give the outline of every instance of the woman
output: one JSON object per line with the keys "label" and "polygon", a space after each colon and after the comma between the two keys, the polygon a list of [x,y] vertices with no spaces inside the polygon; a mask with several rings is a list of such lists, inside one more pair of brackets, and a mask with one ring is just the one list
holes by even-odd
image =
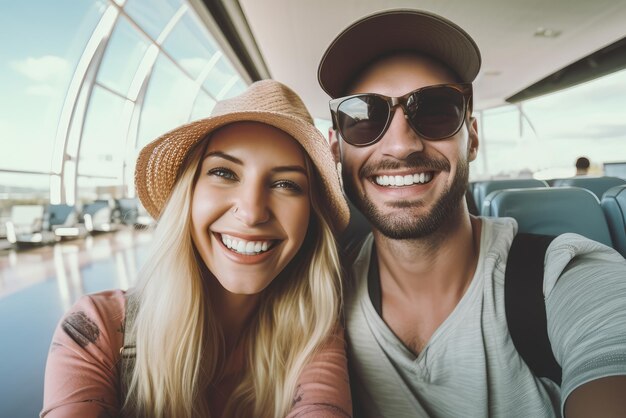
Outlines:
{"label": "woman", "polygon": [[330,151],[297,94],[278,82],[267,80],[255,83],[241,96],[218,103],[212,117],[177,128],[147,145],[139,155],[136,171],[136,189],[143,206],[158,220],[152,252],[138,278],[137,286],[125,295],[119,290],[83,297],[60,324],[53,339],[47,363],[43,417],[93,416],[216,417],[350,416],[351,410],[343,337],[338,323],[340,304],[339,264],[333,234],[347,226],[348,213]]}

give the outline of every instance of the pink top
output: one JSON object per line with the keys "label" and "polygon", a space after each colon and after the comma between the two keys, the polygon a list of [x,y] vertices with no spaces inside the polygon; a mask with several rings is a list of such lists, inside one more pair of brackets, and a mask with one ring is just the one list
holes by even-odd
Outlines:
{"label": "pink top", "polygon": [[[48,357],[45,375],[44,406],[40,416],[45,418],[70,417],[118,416],[120,404],[118,397],[118,363],[123,342],[122,326],[125,312],[125,299],[123,291],[115,290],[84,296],[75,304],[61,321],[54,334]],[[293,406],[288,417],[350,417],[352,412],[344,339],[341,335],[331,337],[321,352],[316,355],[303,371],[298,383]],[[210,405],[220,411],[223,407],[223,399],[210,399]],[[223,383],[224,389],[231,391],[235,383],[226,378]]]}

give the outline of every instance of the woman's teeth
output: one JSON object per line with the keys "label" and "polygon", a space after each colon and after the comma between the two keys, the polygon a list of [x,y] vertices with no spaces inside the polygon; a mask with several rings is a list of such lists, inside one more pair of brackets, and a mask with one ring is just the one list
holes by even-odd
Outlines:
{"label": "woman's teeth", "polygon": [[267,251],[270,247],[272,243],[271,241],[248,241],[233,237],[225,234],[221,234],[221,239],[225,246],[235,252],[247,255],[251,255],[256,254]]}
{"label": "woman's teeth", "polygon": [[427,173],[412,174],[401,176],[400,175],[392,176],[385,175],[381,176],[376,176],[374,180],[377,185],[384,186],[409,186],[415,184],[422,184],[427,183],[432,180],[433,176],[433,172],[425,172]]}

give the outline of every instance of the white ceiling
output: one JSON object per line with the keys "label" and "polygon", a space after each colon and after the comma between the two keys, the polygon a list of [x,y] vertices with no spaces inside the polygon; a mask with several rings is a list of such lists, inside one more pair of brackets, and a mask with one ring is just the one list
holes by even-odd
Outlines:
{"label": "white ceiling", "polygon": [[[349,24],[361,17],[384,9],[401,8],[417,8],[437,13],[459,24],[473,37],[481,49],[483,61],[482,68],[475,83],[475,104],[477,108],[487,108],[503,104],[506,98],[585,56],[626,36],[626,0],[377,0],[238,0],[272,77],[290,86],[299,93],[315,117],[328,118],[328,97],[318,85],[316,72],[321,56],[334,37]],[[533,36],[538,27],[561,31],[557,38],[542,38]]]}

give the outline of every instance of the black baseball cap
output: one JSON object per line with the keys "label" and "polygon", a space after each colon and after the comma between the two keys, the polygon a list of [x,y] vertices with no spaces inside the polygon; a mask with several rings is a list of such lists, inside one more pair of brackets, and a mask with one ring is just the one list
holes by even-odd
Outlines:
{"label": "black baseball cap", "polygon": [[440,16],[424,11],[409,9],[398,9],[379,12],[356,21],[337,36],[323,55],[318,68],[318,80],[323,90],[333,98],[343,96],[355,76],[371,63],[384,56],[397,52],[416,52],[427,55],[443,63],[456,73],[462,82],[472,82],[478,74],[481,64],[481,55],[478,47],[469,34],[456,24]]}

